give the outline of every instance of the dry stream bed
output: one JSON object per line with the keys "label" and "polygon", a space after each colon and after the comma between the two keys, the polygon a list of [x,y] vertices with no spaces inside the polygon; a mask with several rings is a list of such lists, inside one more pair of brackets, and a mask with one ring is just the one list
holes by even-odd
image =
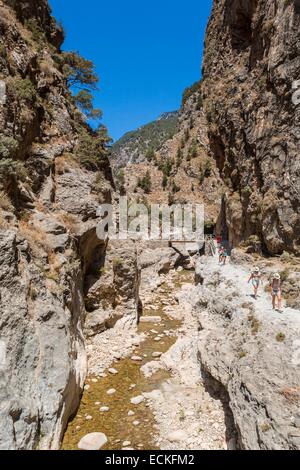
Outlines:
{"label": "dry stream bed", "polygon": [[[147,337],[140,345],[136,347],[133,354],[128,357],[115,362],[109,367],[114,369],[118,372],[114,374],[105,369],[104,373],[105,377],[88,376],[86,385],[78,412],[69,424],[63,439],[62,450],[78,450],[78,443],[82,437],[89,433],[96,432],[103,432],[109,439],[104,449],[111,450],[117,450],[128,447],[136,449],[158,449],[155,438],[157,431],[157,425],[150,407],[146,400],[138,405],[131,404],[131,399],[144,393],[160,388],[161,384],[170,377],[168,371],[161,369],[150,377],[146,378],[140,369],[146,363],[155,360],[152,354],[158,352],[165,353],[177,341],[176,331],[181,327],[181,321],[177,320],[166,315],[163,311],[163,305],[166,301],[169,291],[168,286],[162,285],[152,302],[158,310],[145,310],[142,316],[161,316],[161,323],[140,323],[138,327],[138,333],[144,333]],[[190,272],[180,271],[173,286],[177,288],[192,277]],[[106,393],[112,389],[116,389],[115,393],[111,395]],[[133,356],[138,356],[142,360],[132,360]],[[109,411],[99,411],[103,407],[108,407]],[[163,335],[160,341],[155,340],[159,335]]]}

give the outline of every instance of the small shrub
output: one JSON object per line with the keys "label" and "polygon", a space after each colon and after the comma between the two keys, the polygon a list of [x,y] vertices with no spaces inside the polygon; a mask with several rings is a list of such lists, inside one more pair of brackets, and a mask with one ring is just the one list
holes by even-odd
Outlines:
{"label": "small shrub", "polygon": [[116,185],[120,192],[125,192],[125,182],[126,184],[125,177],[125,173],[124,169],[121,169],[116,173],[115,178]]}
{"label": "small shrub", "polygon": [[209,177],[211,176],[212,172],[212,165],[211,161],[207,159],[205,162],[204,167],[204,177],[208,178]]}
{"label": "small shrub", "polygon": [[241,359],[247,356],[247,352],[245,351],[240,351],[239,354],[239,359]]}
{"label": "small shrub", "polygon": [[155,158],[155,151],[152,149],[148,149],[148,151],[146,153],[146,158],[148,162],[150,162],[154,160]]}
{"label": "small shrub", "polygon": [[40,43],[45,42],[46,38],[44,31],[43,31],[35,18],[31,18],[25,21],[25,27],[31,32],[33,41]]}
{"label": "small shrub", "polygon": [[286,337],[285,334],[284,334],[280,332],[280,334],[279,332],[276,336],[276,340],[279,342],[284,342]]}
{"label": "small shrub", "polygon": [[285,268],[287,269],[284,269],[284,270],[280,272],[280,275],[282,283],[286,282],[288,279],[290,275],[290,273],[289,269]]}
{"label": "small shrub", "polygon": [[38,296],[38,292],[36,288],[35,287],[31,285],[30,290],[30,297],[32,300],[36,300]]}
{"label": "small shrub", "polygon": [[172,184],[172,190],[173,194],[174,194],[180,191],[180,187],[178,186],[177,185],[175,181],[173,181]]}
{"label": "small shrub", "polygon": [[18,143],[14,138],[6,136],[1,136],[0,139],[0,158],[2,159],[6,159],[12,157],[15,153],[18,147]]}
{"label": "small shrub", "polygon": [[185,89],[183,95],[182,100],[182,104],[185,104],[188,99],[195,93],[199,92],[201,89],[202,80],[201,80],[199,81],[198,81],[191,86]]}
{"label": "small shrub", "polygon": [[12,178],[18,180],[22,180],[23,182],[27,176],[27,171],[25,167],[23,162],[13,160],[9,158],[0,160],[0,183],[8,182],[6,181],[10,178]]}
{"label": "small shrub", "polygon": [[113,268],[116,269],[122,266],[123,266],[123,260],[120,258],[114,258],[113,261]]}
{"label": "small shrub", "polygon": [[167,188],[168,182],[168,178],[165,174],[163,177],[162,184],[162,186],[164,190]]}
{"label": "small shrub", "polygon": [[268,432],[271,428],[272,427],[268,424],[265,424],[261,425],[261,431],[264,433]]}
{"label": "small shrub", "polygon": [[160,168],[164,175],[168,177],[170,177],[172,172],[173,166],[174,163],[172,159],[168,158],[161,164]]}
{"label": "small shrub", "polygon": [[251,327],[251,331],[252,335],[256,335],[258,332],[260,328],[260,323],[258,319],[253,315],[250,315],[248,318],[249,323],[250,321]]}
{"label": "small shrub", "polygon": [[281,256],[281,260],[284,262],[290,262],[291,260],[291,254],[285,251],[284,251],[282,255]]}
{"label": "small shrub", "polygon": [[37,94],[36,90],[33,84],[29,78],[22,79],[21,77],[11,77],[7,82],[8,89],[8,93],[9,93],[17,99],[27,101],[31,103],[35,101]]}
{"label": "small shrub", "polygon": [[151,186],[152,186],[150,173],[151,172],[147,171],[143,178],[139,178],[138,181],[137,186],[141,188],[147,194],[149,194],[151,191]]}
{"label": "small shrub", "polygon": [[0,207],[4,210],[11,212],[13,212],[14,211],[14,207],[9,197],[6,193],[5,191],[1,190],[0,193]]}
{"label": "small shrub", "polygon": [[178,148],[176,156],[176,164],[177,168],[181,165],[183,158],[183,153],[181,149],[182,148]]}
{"label": "small shrub", "polygon": [[190,137],[190,132],[189,128],[186,128],[184,132],[184,139],[185,143],[188,142],[188,141]]}

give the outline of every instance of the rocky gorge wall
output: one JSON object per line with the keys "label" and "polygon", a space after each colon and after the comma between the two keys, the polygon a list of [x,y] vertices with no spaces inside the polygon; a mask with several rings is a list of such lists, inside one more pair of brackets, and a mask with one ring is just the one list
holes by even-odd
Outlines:
{"label": "rocky gorge wall", "polygon": [[[63,30],[55,24],[46,1],[0,1],[0,8],[0,230],[0,345],[1,351],[0,386],[0,449],[55,449],[59,447],[68,419],[77,410],[87,371],[84,331],[88,333],[102,311],[94,298],[95,288],[102,289],[103,303],[106,295],[112,303],[108,309],[109,324],[100,322],[102,329],[110,326],[123,314],[136,319],[139,275],[134,248],[126,259],[107,242],[101,241],[96,236],[96,211],[99,204],[111,202],[114,189],[110,166],[105,148],[85,123],[83,116],[76,108],[64,75],[64,56],[59,49],[63,39]],[[110,296],[107,285],[114,291],[114,301]],[[125,307],[120,314],[120,305]]]}
{"label": "rocky gorge wall", "polygon": [[227,189],[224,199],[224,213],[231,243],[236,246],[254,236],[262,242],[264,248],[271,254],[279,254],[285,251],[300,253],[300,218],[299,213],[300,193],[299,126],[300,112],[299,101],[296,96],[300,70],[299,45],[300,5],[299,0],[282,1],[264,0],[215,0],[206,35],[202,91],[208,127],[209,145]]}

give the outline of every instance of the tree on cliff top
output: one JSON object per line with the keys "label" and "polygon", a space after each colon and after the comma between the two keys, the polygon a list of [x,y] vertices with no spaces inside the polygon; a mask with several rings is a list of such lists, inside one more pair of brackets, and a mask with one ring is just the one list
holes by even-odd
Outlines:
{"label": "tree on cliff top", "polygon": [[75,52],[64,52],[63,55],[64,63],[63,70],[67,85],[70,88],[74,87],[80,89],[97,90],[97,83],[99,82],[99,78],[95,70],[95,66],[93,62],[82,57],[79,53]]}
{"label": "tree on cliff top", "polygon": [[102,116],[102,113],[100,109],[94,108],[92,91],[97,90],[97,83],[99,82],[99,78],[95,70],[95,66],[93,62],[86,59],[76,52],[63,52],[63,71],[67,85],[70,89],[75,88],[80,90],[74,97],[74,101],[76,106],[84,115],[87,120],[100,120]]}

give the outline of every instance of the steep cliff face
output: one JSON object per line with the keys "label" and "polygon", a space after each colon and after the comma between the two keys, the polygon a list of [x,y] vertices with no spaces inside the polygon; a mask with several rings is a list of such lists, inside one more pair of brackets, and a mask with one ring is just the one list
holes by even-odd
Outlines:
{"label": "steep cliff face", "polygon": [[[85,123],[82,116],[75,107],[63,73],[64,58],[59,49],[63,36],[62,30],[56,26],[46,1],[10,1],[0,2],[0,251],[0,295],[1,300],[0,331],[0,422],[0,449],[57,448],[69,416],[76,411],[86,374],[86,357],[83,331],[90,285],[86,281],[96,265],[105,264],[106,244],[96,237],[96,210],[100,202],[110,202],[113,189],[111,172],[105,148]],[[96,279],[100,278],[102,273],[98,269]]]}
{"label": "steep cliff face", "polygon": [[205,54],[203,69],[203,92],[210,148],[227,188],[223,209],[223,226],[226,218],[230,241],[235,245],[246,241],[252,235],[259,237],[268,252],[272,254],[281,253],[285,250],[300,253],[300,217],[299,213],[300,193],[300,159],[299,155],[300,121],[299,93],[300,61],[300,4],[299,0],[280,1],[266,0],[223,0],[214,2],[212,14],[207,30]]}

